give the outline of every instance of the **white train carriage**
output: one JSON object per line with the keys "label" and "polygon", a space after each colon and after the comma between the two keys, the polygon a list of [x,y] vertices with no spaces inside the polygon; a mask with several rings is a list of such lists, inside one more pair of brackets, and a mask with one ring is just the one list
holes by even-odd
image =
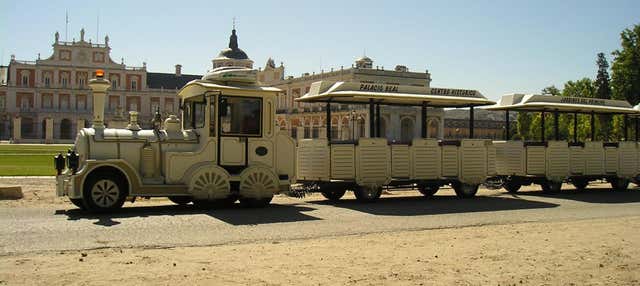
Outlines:
{"label": "white train carriage", "polygon": [[[614,189],[627,189],[630,180],[638,176],[638,147],[636,142],[626,141],[628,137],[627,116],[639,113],[626,101],[589,98],[561,97],[560,96],[512,94],[502,97],[496,105],[487,107],[488,110],[506,111],[506,126],[505,141],[493,141],[496,151],[496,169],[498,177],[503,178],[505,190],[516,193],[522,185],[540,184],[543,191],[552,192],[560,190],[563,182],[570,182],[578,189],[585,189],[590,181],[601,179],[608,180]],[[541,112],[541,133],[538,141],[527,142],[516,140],[510,140],[509,127],[509,111]],[[599,114],[623,114],[625,119],[624,136],[625,141],[615,142],[595,141],[595,116]],[[560,140],[559,117],[561,113],[572,114],[573,124],[573,141]],[[577,135],[578,117],[581,113],[590,116],[591,141],[579,142]],[[552,113],[554,117],[553,123],[554,139],[549,141],[545,136],[545,113]]]}
{"label": "white train carriage", "polygon": [[207,207],[230,204],[238,200],[249,206],[264,206],[270,202],[274,194],[288,190],[295,177],[295,140],[277,130],[275,124],[276,97],[280,90],[275,88],[257,86],[256,71],[239,67],[225,67],[212,70],[200,80],[189,82],[177,93],[181,101],[182,121],[172,114],[163,125],[157,112],[153,130],[142,130],[137,123],[136,113],[132,112],[130,124],[126,129],[106,128],[103,122],[106,91],[110,86],[101,71],[97,71],[98,79],[90,80],[94,101],[94,116],[92,128],[84,128],[78,133],[73,151],[64,158],[61,154],[55,158],[55,167],[58,171],[57,182],[57,196],[67,196],[78,207],[92,211],[109,211],[121,207],[126,198],[145,197],[168,197],[177,204],[185,204],[190,202]]}
{"label": "white train carriage", "polygon": [[[490,140],[473,139],[473,111],[475,106],[495,104],[476,90],[443,89],[411,86],[320,81],[312,84],[309,93],[295,100],[300,102],[326,103],[326,118],[331,118],[331,104],[369,105],[369,138],[360,138],[354,141],[336,141],[331,139],[331,120],[326,120],[327,139],[308,139],[300,140],[297,150],[297,180],[309,189],[318,190],[329,200],[338,200],[349,190],[353,190],[357,199],[361,201],[374,201],[381,195],[382,187],[416,187],[426,196],[432,196],[442,185],[451,184],[459,197],[473,197],[481,184],[489,177],[495,176],[495,150]],[[427,138],[426,119],[428,106],[437,107],[470,107],[470,139],[452,140],[447,141]],[[410,142],[390,143],[380,133],[380,106],[421,106],[421,138],[414,139]]]}

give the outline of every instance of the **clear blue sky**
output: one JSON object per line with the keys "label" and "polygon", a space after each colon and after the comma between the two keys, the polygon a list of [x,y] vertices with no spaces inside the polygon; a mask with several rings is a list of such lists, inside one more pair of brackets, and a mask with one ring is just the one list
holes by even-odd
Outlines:
{"label": "clear blue sky", "polygon": [[100,15],[100,43],[106,32],[110,37],[113,59],[118,62],[122,56],[128,65],[139,66],[146,61],[151,72],[172,72],[176,63],[183,64],[183,73],[202,74],[211,66],[211,60],[228,42],[232,19],[236,17],[240,45],[261,68],[270,56],[277,62],[284,62],[287,75],[297,76],[304,72],[317,72],[349,65],[364,52],[379,65],[389,69],[400,63],[415,71],[430,70],[433,79],[432,86],[477,89],[494,99],[505,93],[518,92],[533,93],[553,84],[561,88],[565,81],[595,76],[595,60],[597,52],[605,52],[611,61],[611,51],[619,48],[619,35],[622,30],[640,22],[640,1],[424,1],[287,1],[56,1],[0,0],[0,52],[3,65],[7,64],[12,53],[20,60],[34,60],[40,52],[43,58],[49,56],[55,30],[65,37],[65,11],[69,12],[69,37],[78,39],[80,27],[86,28],[86,37],[96,41],[96,15]]}

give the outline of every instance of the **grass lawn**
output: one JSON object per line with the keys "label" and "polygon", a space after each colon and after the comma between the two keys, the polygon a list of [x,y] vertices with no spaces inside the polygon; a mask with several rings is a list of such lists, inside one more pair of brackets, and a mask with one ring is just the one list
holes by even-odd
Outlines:
{"label": "grass lawn", "polygon": [[0,144],[0,176],[53,176],[56,172],[53,166],[53,157],[59,153],[66,154],[67,150],[73,145],[41,145],[19,144]]}

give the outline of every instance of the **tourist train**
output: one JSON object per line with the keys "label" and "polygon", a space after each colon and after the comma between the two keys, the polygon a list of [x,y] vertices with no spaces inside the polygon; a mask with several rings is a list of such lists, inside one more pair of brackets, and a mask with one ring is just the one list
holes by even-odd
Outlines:
{"label": "tourist train", "polygon": [[[105,124],[105,98],[111,85],[100,69],[89,83],[93,93],[93,124],[78,131],[73,149],[54,158],[57,196],[64,196],[81,209],[102,212],[120,208],[128,198],[133,201],[138,197],[166,197],[180,205],[192,203],[204,207],[220,207],[240,201],[242,205],[257,207],[268,205],[276,193],[299,194],[318,191],[329,200],[338,200],[348,191],[352,191],[359,202],[377,201],[384,189],[416,189],[425,196],[433,196],[442,186],[449,185],[461,199],[475,196],[480,185],[488,181],[499,182],[508,192],[517,192],[522,185],[540,184],[545,192],[560,191],[563,182],[570,182],[578,189],[584,189],[593,180],[606,180],[616,189],[625,189],[640,173],[637,119],[640,111],[625,101],[515,94],[504,96],[496,104],[476,90],[440,88],[410,84],[322,80],[313,83],[306,94],[295,101],[325,105],[326,138],[295,140],[276,124],[276,103],[281,89],[260,85],[245,53],[238,48],[234,29],[229,48],[221,51],[221,57],[214,59],[214,68],[201,78],[188,83],[178,91],[182,117],[171,115],[163,120],[157,111],[151,129],[145,130],[140,127],[137,113],[132,111],[126,128],[108,128]],[[469,108],[469,138],[460,140],[440,140],[427,137],[427,111],[431,108]],[[408,142],[389,142],[382,132],[381,106],[402,106],[420,108],[421,136]],[[345,140],[332,139],[331,112],[337,104],[368,106],[369,136]],[[545,139],[545,116],[541,117],[542,133],[538,142],[512,141],[509,135],[509,111],[552,113],[554,117],[554,140]],[[500,141],[474,138],[474,112],[478,107],[506,112],[506,140]],[[573,114],[576,129],[578,113],[591,115],[591,140],[586,142],[560,140],[558,123],[559,113]],[[596,142],[594,117],[599,114],[624,114],[626,142]],[[627,141],[628,117],[636,118],[636,142]]]}

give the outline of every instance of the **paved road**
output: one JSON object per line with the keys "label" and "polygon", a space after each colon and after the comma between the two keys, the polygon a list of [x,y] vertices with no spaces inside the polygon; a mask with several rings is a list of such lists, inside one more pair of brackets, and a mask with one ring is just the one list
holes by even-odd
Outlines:
{"label": "paved road", "polygon": [[332,205],[316,195],[302,199],[280,197],[275,199],[271,207],[264,209],[248,209],[236,208],[206,211],[172,205],[168,202],[163,205],[130,205],[117,214],[107,215],[92,215],[83,213],[67,205],[52,205],[45,208],[28,208],[0,207],[0,256],[5,255],[33,252],[87,249],[107,247],[155,247],[198,246],[261,241],[275,241],[379,232],[463,227],[463,226],[569,220],[631,216],[640,216],[640,190],[617,192],[602,188],[581,192],[567,191],[553,195],[546,195],[538,191],[526,190],[516,195],[507,194],[500,191],[481,190],[478,197],[464,200],[456,199],[450,190],[442,190],[434,199],[425,199],[407,191],[385,196],[374,204],[359,204],[350,197]]}

